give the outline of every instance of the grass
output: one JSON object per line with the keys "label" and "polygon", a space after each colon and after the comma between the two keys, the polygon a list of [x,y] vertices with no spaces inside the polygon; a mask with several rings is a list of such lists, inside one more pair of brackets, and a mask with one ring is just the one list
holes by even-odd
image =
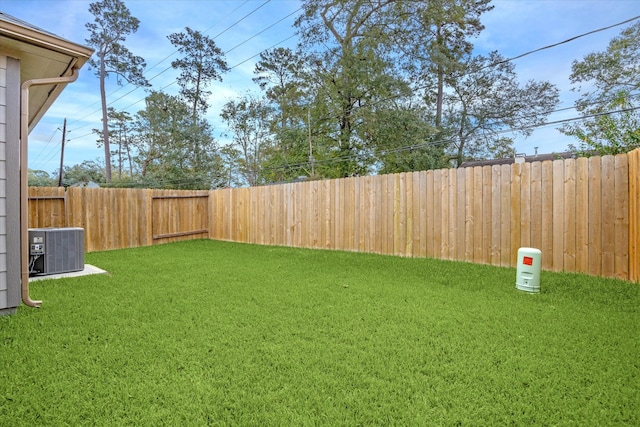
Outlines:
{"label": "grass", "polygon": [[515,290],[515,270],[462,263],[337,252],[246,245],[209,241],[193,241],[152,247],[87,254],[85,261],[110,271],[110,275],[33,282],[32,298],[45,300],[42,309],[19,308],[17,315],[0,318],[0,425],[549,425],[640,425],[640,285],[579,275],[542,272],[541,293],[533,295]]}

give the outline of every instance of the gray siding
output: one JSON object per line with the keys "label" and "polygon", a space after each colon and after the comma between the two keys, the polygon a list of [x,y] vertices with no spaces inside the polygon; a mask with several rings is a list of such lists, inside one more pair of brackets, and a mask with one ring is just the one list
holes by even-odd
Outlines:
{"label": "gray siding", "polygon": [[0,312],[12,312],[20,303],[20,232],[19,189],[19,127],[20,113],[19,109],[20,101],[20,64],[17,60],[0,55]]}

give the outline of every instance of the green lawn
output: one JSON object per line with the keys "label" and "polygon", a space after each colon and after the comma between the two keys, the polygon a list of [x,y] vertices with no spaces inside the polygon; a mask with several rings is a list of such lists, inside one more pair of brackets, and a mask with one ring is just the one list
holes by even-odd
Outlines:
{"label": "green lawn", "polygon": [[640,285],[579,275],[543,272],[540,295],[515,290],[515,270],[443,261],[236,244],[201,240],[143,248],[86,254],[86,262],[108,270],[111,274],[31,283],[31,297],[45,301],[41,309],[19,308],[17,315],[0,318],[0,426],[62,425],[285,425],[509,425],[636,426],[640,424]]}

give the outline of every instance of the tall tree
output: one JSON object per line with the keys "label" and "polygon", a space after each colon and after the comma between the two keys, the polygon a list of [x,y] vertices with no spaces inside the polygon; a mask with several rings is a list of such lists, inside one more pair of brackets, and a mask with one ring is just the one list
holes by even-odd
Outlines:
{"label": "tall tree", "polygon": [[288,48],[277,48],[260,53],[260,61],[255,65],[254,73],[258,76],[252,79],[265,93],[268,100],[275,104],[278,110],[277,122],[281,130],[297,125],[300,118],[304,100],[304,77],[305,64],[303,58]]}
{"label": "tall tree", "polygon": [[640,107],[637,97],[640,84],[640,21],[622,31],[620,35],[612,39],[605,51],[587,54],[582,61],[573,61],[570,79],[574,86],[573,90],[581,92],[581,96],[575,103],[576,109],[586,117],[581,123],[565,125],[561,130],[565,134],[575,136],[579,141],[579,149],[583,151],[596,151],[602,154],[614,154],[627,152],[640,147]]}
{"label": "tall tree", "polygon": [[366,110],[373,111],[379,101],[388,97],[396,91],[398,80],[388,85],[397,74],[394,70],[388,54],[390,50],[388,29],[392,22],[395,0],[312,0],[304,3],[304,14],[296,21],[301,37],[301,44],[308,52],[323,46],[325,50],[314,52],[316,69],[313,74],[316,80],[313,106],[316,111],[328,108],[326,118],[317,117],[316,123],[331,121],[335,123],[335,132],[324,135],[335,141],[334,154],[342,160],[338,163],[338,176],[348,176],[368,173],[373,162],[372,149],[357,130],[363,123],[363,115]]}
{"label": "tall tree", "polygon": [[264,158],[262,172],[262,178],[267,182],[277,182],[288,181],[299,178],[301,175],[310,176],[316,171],[306,163],[310,160],[310,151],[309,130],[310,122],[309,87],[309,79],[307,67],[307,61],[302,54],[287,48],[277,48],[262,53],[254,71],[257,77],[252,80],[264,91],[266,100],[273,107],[270,122],[273,141],[264,151]]}
{"label": "tall tree", "polygon": [[140,21],[132,16],[122,0],[102,0],[90,4],[89,11],[95,17],[94,22],[87,23],[86,28],[90,31],[90,36],[86,41],[88,45],[95,49],[95,56],[89,61],[99,79],[102,109],[102,138],[104,145],[106,182],[111,182],[111,158],[108,125],[108,114],[106,98],[105,80],[109,74],[116,74],[118,83],[122,80],[140,86],[150,86],[143,74],[146,63],[142,57],[133,55],[123,44],[128,35],[137,31]]}
{"label": "tall tree", "polygon": [[241,153],[238,162],[240,167],[239,171],[248,185],[253,186],[261,183],[261,172],[265,151],[271,142],[271,135],[269,123],[270,107],[261,100],[248,96],[236,101],[232,100],[226,103],[220,116],[227,122],[229,128],[233,133],[233,140],[235,148]]}
{"label": "tall tree", "polygon": [[417,85],[425,94],[426,99],[435,101],[435,127],[440,130],[442,123],[445,82],[445,76],[461,69],[463,59],[473,51],[473,45],[469,39],[478,35],[484,28],[480,20],[482,14],[493,9],[489,0],[431,0],[427,2],[406,2],[402,4],[401,20],[403,24],[397,34],[399,45],[407,54],[408,60],[415,72],[418,79]]}
{"label": "tall tree", "polygon": [[227,64],[224,59],[224,52],[216,45],[215,41],[199,32],[186,27],[184,32],[171,34],[167,37],[173,45],[177,47],[182,57],[171,62],[172,67],[181,71],[178,82],[181,88],[181,94],[191,107],[192,120],[196,122],[199,114],[205,114],[208,108],[207,98],[212,93],[206,90],[207,86],[214,80],[222,81],[222,73],[228,70]]}
{"label": "tall tree", "polygon": [[[112,107],[108,107],[108,134],[110,143],[116,145],[117,149],[111,152],[111,156],[115,155],[118,172],[118,179],[122,181],[122,173],[125,162],[123,155],[125,156],[129,167],[129,176],[133,176],[132,139],[130,134],[132,117],[128,112],[124,111],[118,112]],[[101,129],[93,129],[93,131],[98,137],[98,147],[104,145],[103,132]]]}
{"label": "tall tree", "polygon": [[[138,150],[136,161],[139,165],[142,181],[153,187],[192,189],[208,189],[218,185],[222,171],[221,160],[215,140],[207,121],[199,120],[195,125],[192,121],[190,106],[179,97],[153,91],[146,99],[146,108],[136,114],[135,128]],[[191,148],[194,140],[203,149],[198,158]]]}
{"label": "tall tree", "polygon": [[533,127],[543,124],[549,112],[553,110],[558,102],[558,89],[547,81],[538,82],[530,80],[522,86],[518,81],[514,64],[506,60],[495,51],[486,56],[481,55],[469,58],[461,69],[446,78],[446,83],[452,90],[445,95],[446,110],[442,126],[448,130],[449,141],[445,141],[452,160],[458,165],[467,159],[494,157],[507,153],[512,153],[512,140],[501,135],[505,131],[512,131],[527,136],[533,131]]}

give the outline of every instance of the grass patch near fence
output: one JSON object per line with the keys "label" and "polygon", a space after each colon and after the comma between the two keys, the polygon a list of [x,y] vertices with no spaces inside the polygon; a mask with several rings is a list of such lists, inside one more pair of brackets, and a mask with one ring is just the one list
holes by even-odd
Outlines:
{"label": "grass patch near fence", "polygon": [[107,270],[111,274],[31,283],[32,298],[44,300],[41,310],[21,307],[16,315],[0,319],[0,425],[508,425],[640,425],[640,285],[579,275],[542,272],[541,294],[532,295],[515,290],[515,270],[463,263],[362,254],[246,245],[202,240],[143,248],[86,254],[86,262]]}

